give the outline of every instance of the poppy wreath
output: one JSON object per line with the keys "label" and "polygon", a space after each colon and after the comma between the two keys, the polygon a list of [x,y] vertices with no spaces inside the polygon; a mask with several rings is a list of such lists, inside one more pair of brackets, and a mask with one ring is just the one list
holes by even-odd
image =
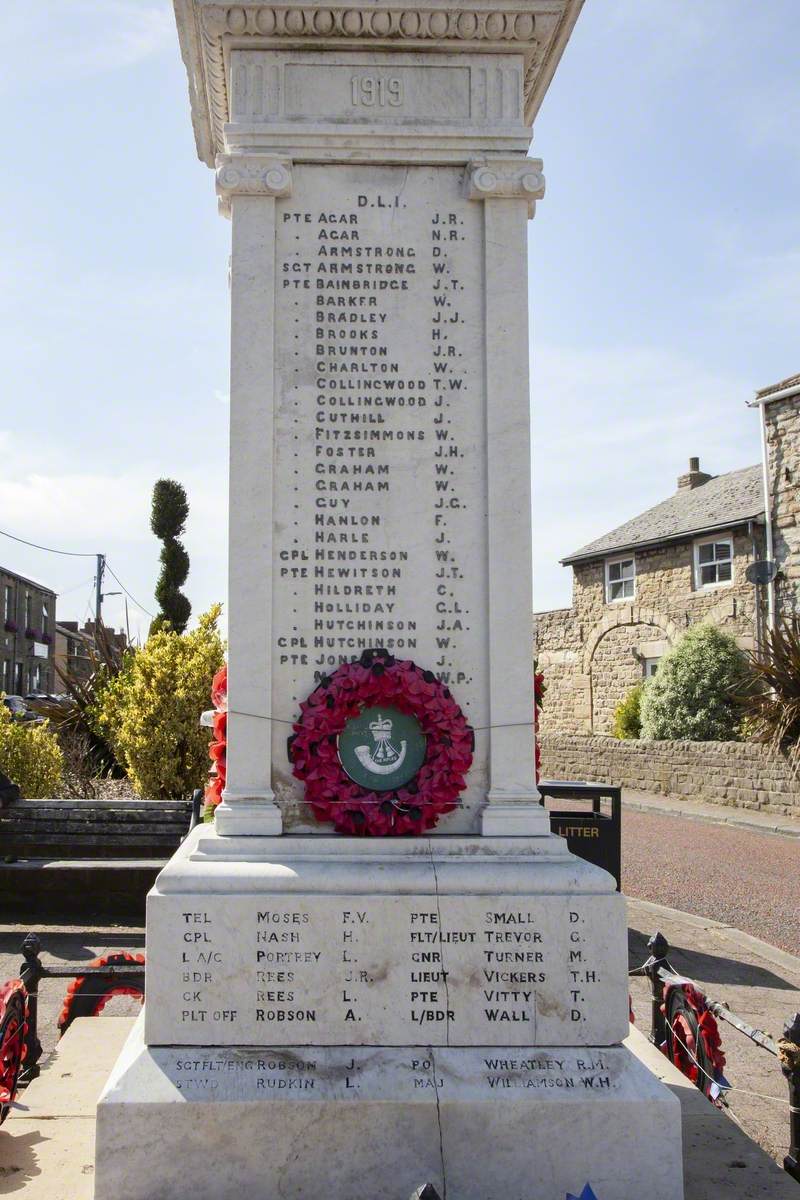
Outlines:
{"label": "poppy wreath", "polygon": [[204,796],[205,813],[211,817],[221,801],[226,779],[227,706],[227,665],[223,665],[213,678],[211,696],[215,711],[213,719],[213,736],[209,746],[209,756],[213,763],[210,780],[205,789]]}
{"label": "poppy wreath", "polygon": [[[301,707],[300,717],[288,742],[288,752],[295,777],[305,783],[305,799],[320,822],[332,822],[338,832],[362,836],[419,835],[435,826],[441,816],[456,808],[474,752],[474,732],[449,690],[429,671],[408,660],[398,661],[383,649],[365,651],[359,660],[342,665],[331,676],[323,678]],[[363,710],[376,706],[392,707],[415,718],[426,738],[425,758],[416,776],[391,793],[369,790],[352,781],[339,761],[338,739],[346,724]]]}
{"label": "poppy wreath", "polygon": [[27,990],[20,979],[13,979],[0,986],[0,1125],[7,1118],[16,1095],[20,1071],[27,1053],[28,1011]]}
{"label": "poppy wreath", "polygon": [[[98,1016],[113,997],[122,995],[144,1000],[144,977],[140,974],[100,974],[79,976],[68,986],[58,1021],[59,1036],[63,1037],[73,1020],[79,1017]],[[145,964],[145,956],[121,951],[94,959],[88,965],[92,967],[124,967],[129,964],[140,966]]]}
{"label": "poppy wreath", "polygon": [[710,1099],[715,1100],[719,1093],[713,1084],[724,1090],[728,1085],[723,1073],[726,1061],[722,1048],[718,1025],[713,1013],[708,1009],[705,995],[690,982],[685,980],[678,983],[665,985],[662,1008],[667,1024],[666,1042],[662,1049],[666,1055],[690,1081]]}

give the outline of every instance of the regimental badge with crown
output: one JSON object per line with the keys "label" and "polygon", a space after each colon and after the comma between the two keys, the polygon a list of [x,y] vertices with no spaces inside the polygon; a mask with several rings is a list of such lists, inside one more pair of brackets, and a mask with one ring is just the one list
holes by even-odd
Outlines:
{"label": "regimental badge with crown", "polygon": [[415,717],[390,705],[366,707],[355,717],[348,721],[337,739],[339,761],[350,779],[370,791],[384,792],[394,790],[411,780],[416,775],[425,759],[426,739],[419,722]]}
{"label": "regimental badge with crown", "polygon": [[404,761],[407,751],[407,740],[400,740],[400,750],[396,748],[390,740],[393,728],[393,721],[379,713],[376,719],[370,722],[368,727],[375,744],[372,748],[366,745],[354,747],[354,752],[364,769],[379,775],[384,775],[398,770]]}

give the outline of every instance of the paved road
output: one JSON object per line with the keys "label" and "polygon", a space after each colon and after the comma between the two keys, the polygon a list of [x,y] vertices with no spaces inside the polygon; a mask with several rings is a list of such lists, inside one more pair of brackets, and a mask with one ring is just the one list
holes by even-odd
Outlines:
{"label": "paved road", "polygon": [[800,839],[710,824],[677,816],[623,809],[623,890],[630,896],[659,903],[734,926],[800,957]]}

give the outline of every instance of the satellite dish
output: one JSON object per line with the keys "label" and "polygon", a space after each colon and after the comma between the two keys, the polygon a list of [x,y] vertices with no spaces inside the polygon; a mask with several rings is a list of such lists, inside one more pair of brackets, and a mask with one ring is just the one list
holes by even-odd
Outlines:
{"label": "satellite dish", "polygon": [[769,560],[757,560],[748,565],[746,572],[746,577],[749,582],[761,585],[765,585],[773,582],[777,575],[778,571],[777,564]]}

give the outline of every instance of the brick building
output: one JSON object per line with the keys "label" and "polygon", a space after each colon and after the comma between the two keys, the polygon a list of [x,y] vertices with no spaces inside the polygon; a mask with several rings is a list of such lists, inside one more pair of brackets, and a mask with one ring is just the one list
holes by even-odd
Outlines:
{"label": "brick building", "polygon": [[54,655],[55,610],[56,596],[54,592],[31,580],[0,567],[0,605],[2,609],[2,628],[0,632],[0,691],[9,694],[23,695],[33,692],[52,692],[55,686]]}
{"label": "brick building", "polygon": [[[744,649],[760,643],[769,624],[800,613],[800,375],[760,391],[752,404],[760,409],[763,425],[764,463],[714,477],[701,470],[698,458],[690,459],[689,470],[678,478],[676,492],[666,500],[562,559],[573,572],[573,606],[536,614],[537,657],[547,681],[547,699],[541,715],[541,733],[611,734],[615,708],[634,684],[656,671],[660,658],[691,624],[708,620],[733,635]],[[747,580],[746,571],[751,562],[772,557],[779,571],[775,582],[764,586]]]}
{"label": "brick building", "polygon": [[[56,627],[55,644],[55,664],[57,669],[58,691],[63,691],[62,675],[79,682],[85,682],[94,671],[93,651],[95,644],[95,621],[89,620],[80,628],[78,621],[59,621]],[[123,631],[117,632],[110,628],[104,626],[105,634],[110,643],[121,653],[128,647],[128,639]]]}

